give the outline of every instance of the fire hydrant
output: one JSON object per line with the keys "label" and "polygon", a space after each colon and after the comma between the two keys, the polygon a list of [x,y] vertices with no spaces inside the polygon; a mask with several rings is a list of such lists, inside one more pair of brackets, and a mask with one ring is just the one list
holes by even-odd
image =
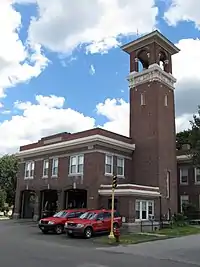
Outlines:
{"label": "fire hydrant", "polygon": [[120,241],[120,229],[118,228],[114,228],[114,236],[117,243],[121,242]]}

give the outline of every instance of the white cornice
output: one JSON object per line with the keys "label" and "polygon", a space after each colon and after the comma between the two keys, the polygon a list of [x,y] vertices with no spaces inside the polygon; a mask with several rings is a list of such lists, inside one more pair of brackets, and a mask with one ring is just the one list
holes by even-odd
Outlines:
{"label": "white cornice", "polygon": [[[159,187],[147,186],[135,184],[118,184],[119,187],[135,187],[143,189],[158,190],[159,190]],[[113,186],[111,185],[106,185],[102,184],[101,183],[100,188],[110,188]]]}
{"label": "white cornice", "polygon": [[178,157],[177,155],[177,160],[180,161],[184,161],[188,160],[188,161],[192,159],[192,155],[179,155]]}
{"label": "white cornice", "polygon": [[[115,195],[118,196],[132,196],[130,195],[140,196],[157,197],[161,196],[160,195],[160,193],[155,191],[138,190],[134,189],[116,189],[115,191]],[[104,196],[111,196],[112,192],[112,189],[101,189],[99,190],[98,191],[99,195]]]}
{"label": "white cornice", "polygon": [[173,75],[162,70],[160,66],[157,64],[153,64],[149,66],[149,68],[140,72],[131,72],[128,77],[127,79],[129,83],[129,87],[132,88],[136,87],[141,84],[149,82],[158,81],[165,84],[171,88],[172,89],[174,89],[174,85],[176,81],[176,79],[172,76]]}
{"label": "white cornice", "polygon": [[31,156],[37,154],[43,154],[47,152],[51,152],[53,150],[58,150],[64,148],[71,148],[71,147],[84,145],[90,143],[95,143],[100,142],[104,143],[108,145],[112,145],[114,149],[115,147],[128,150],[130,151],[134,151],[135,149],[135,144],[131,144],[101,135],[92,135],[90,136],[84,137],[62,142],[44,146],[26,150],[25,151],[21,151],[17,153],[16,154],[17,157]]}

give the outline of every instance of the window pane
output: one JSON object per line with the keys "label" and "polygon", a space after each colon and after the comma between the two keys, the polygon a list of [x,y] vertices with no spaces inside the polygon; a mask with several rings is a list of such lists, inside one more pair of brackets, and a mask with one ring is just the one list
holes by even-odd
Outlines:
{"label": "window pane", "polygon": [[149,215],[153,215],[153,203],[149,201],[148,204],[148,211]]}
{"label": "window pane", "polygon": [[78,173],[83,173],[83,164],[79,165],[78,166]]}
{"label": "window pane", "polygon": [[118,167],[122,167],[123,169],[124,163],[124,159],[122,158],[117,158],[117,165]]}
{"label": "window pane", "polygon": [[84,156],[82,155],[80,156],[78,156],[78,164],[80,164],[80,165],[84,163]]}
{"label": "window pane", "polygon": [[111,165],[112,165],[112,156],[106,155],[106,164]]}
{"label": "window pane", "polygon": [[124,173],[123,172],[123,168],[121,167],[117,167],[117,175],[121,175],[121,177]]}
{"label": "window pane", "polygon": [[75,160],[78,158],[74,157],[71,157],[71,165],[76,165],[77,161]]}
{"label": "window pane", "polygon": [[58,167],[58,159],[53,159],[53,167]]}
{"label": "window pane", "polygon": [[196,168],[196,173],[199,177],[200,173],[200,168]]}
{"label": "window pane", "polygon": [[113,173],[112,172],[112,166],[107,164],[106,165],[105,172],[109,174]]}
{"label": "window pane", "polygon": [[53,175],[57,175],[58,173],[58,167],[53,167],[52,174]]}
{"label": "window pane", "polygon": [[76,167],[77,166],[73,165],[71,167],[70,173],[74,174],[75,172],[76,174]]}

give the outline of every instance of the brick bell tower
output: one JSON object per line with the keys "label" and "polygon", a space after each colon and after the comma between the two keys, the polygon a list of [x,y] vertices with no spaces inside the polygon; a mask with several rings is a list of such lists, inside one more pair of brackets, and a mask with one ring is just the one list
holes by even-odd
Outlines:
{"label": "brick bell tower", "polygon": [[128,79],[130,90],[130,136],[133,140],[136,146],[133,158],[133,167],[132,171],[133,175],[133,183],[150,186],[158,186],[161,193],[161,198],[162,214],[167,214],[170,210],[172,213],[177,212],[177,175],[176,152],[175,119],[174,94],[174,85],[176,80],[172,75],[172,55],[178,53],[179,49],[159,32],[155,31],[123,46],[122,50],[126,52],[130,55],[130,72]]}

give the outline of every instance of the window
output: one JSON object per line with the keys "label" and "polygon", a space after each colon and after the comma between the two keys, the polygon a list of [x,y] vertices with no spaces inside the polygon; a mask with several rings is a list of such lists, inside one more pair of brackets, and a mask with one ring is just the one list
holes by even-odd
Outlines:
{"label": "window", "polygon": [[35,166],[34,161],[29,161],[31,162],[26,162],[25,167],[25,179],[33,179],[34,173],[34,168]]}
{"label": "window", "polygon": [[165,95],[164,100],[164,105],[167,106],[168,106],[168,95]]}
{"label": "window", "polygon": [[136,220],[147,220],[154,215],[154,201],[140,200],[136,200],[135,208],[136,210]]}
{"label": "window", "polygon": [[166,182],[166,198],[168,198],[169,200],[170,196],[170,171],[167,171]]}
{"label": "window", "polygon": [[181,196],[180,197],[180,208],[182,213],[183,211],[183,206],[184,204],[188,204],[189,202],[189,196],[187,195],[183,195]]}
{"label": "window", "polygon": [[181,168],[180,171],[180,184],[188,184],[188,168]]}
{"label": "window", "polygon": [[200,183],[200,168],[195,168],[195,183]]}
{"label": "window", "polygon": [[141,97],[140,102],[141,100],[141,106],[146,105],[145,96],[144,92],[143,94],[142,92]]}
{"label": "window", "polygon": [[123,178],[124,174],[124,158],[117,157],[117,176],[122,176]]}
{"label": "window", "polygon": [[78,155],[76,156],[71,156],[70,159],[70,174],[83,174],[84,162],[84,155]]}
{"label": "window", "polygon": [[107,174],[112,175],[113,173],[113,156],[111,155],[106,155],[105,158],[105,174]]}
{"label": "window", "polygon": [[53,158],[52,165],[52,176],[56,177],[57,175],[58,177],[58,158]]}
{"label": "window", "polygon": [[49,160],[44,160],[43,163],[43,177],[48,177],[49,165]]}

